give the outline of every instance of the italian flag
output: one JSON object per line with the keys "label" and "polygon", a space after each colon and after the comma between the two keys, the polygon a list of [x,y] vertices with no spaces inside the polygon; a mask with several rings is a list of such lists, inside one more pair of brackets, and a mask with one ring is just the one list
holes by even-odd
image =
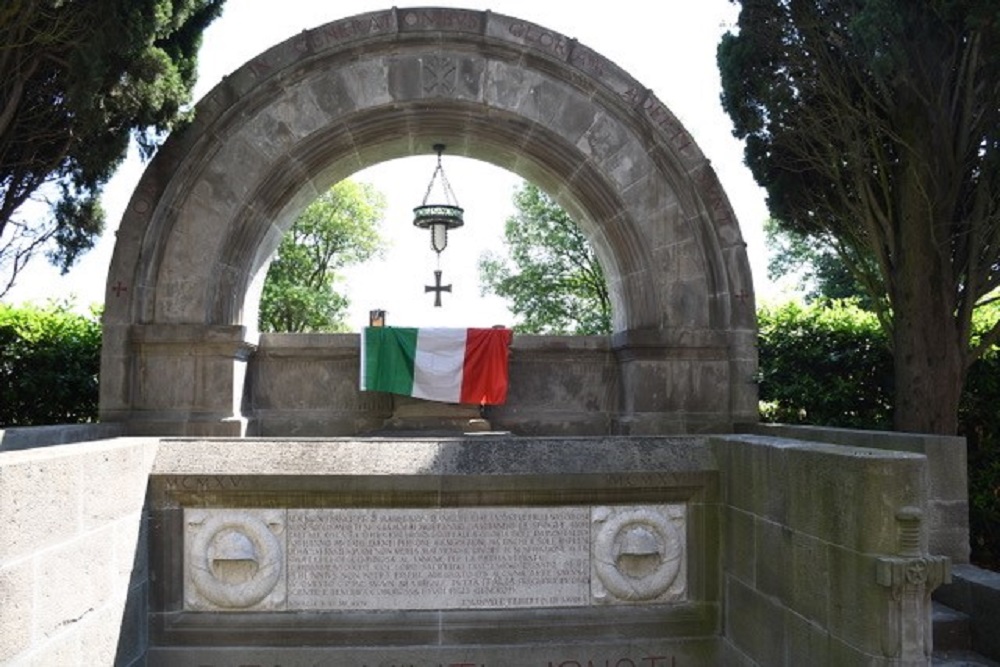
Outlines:
{"label": "italian flag", "polygon": [[512,330],[502,328],[477,329],[442,328],[368,327],[363,330],[361,337],[361,362],[360,387],[362,391],[381,391],[441,402],[483,405],[505,403],[507,394],[509,346],[512,339]]}

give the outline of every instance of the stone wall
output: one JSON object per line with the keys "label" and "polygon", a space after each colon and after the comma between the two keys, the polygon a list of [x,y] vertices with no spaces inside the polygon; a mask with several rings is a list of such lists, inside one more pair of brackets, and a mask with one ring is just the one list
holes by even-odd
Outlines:
{"label": "stone wall", "polygon": [[[651,435],[634,432],[631,416],[643,411],[642,405],[646,400],[661,401],[667,396],[676,409],[657,418],[658,431],[652,435],[731,431],[728,361],[715,355],[684,355],[675,358],[657,347],[657,372],[640,382],[643,390],[638,397],[624,397],[620,377],[644,363],[634,344],[620,349],[607,337],[542,336],[518,335],[513,338],[510,359],[510,391],[505,405],[488,407],[486,415],[495,429],[522,435],[567,436],[621,434]],[[330,437],[353,436],[379,430],[394,411],[391,395],[358,391],[359,345],[358,334],[264,334],[250,359],[243,413],[249,417],[248,435],[268,437]]]}
{"label": "stone wall", "polygon": [[358,434],[377,430],[392,413],[392,404],[390,395],[359,391],[359,340],[357,334],[262,334],[257,349],[251,357],[244,400],[244,412],[249,416],[248,435],[269,437],[333,437]]}
{"label": "stone wall", "polygon": [[[930,593],[949,574],[948,562],[929,546],[933,533],[924,513],[933,486],[928,454],[746,434],[708,437],[501,437],[315,440],[118,438],[0,453],[0,664],[224,664],[225,655],[291,664],[336,656],[361,662],[375,649],[397,663],[446,662],[476,646],[485,665],[542,656],[554,664],[670,664],[668,656],[689,665],[930,665]],[[448,516],[449,539],[456,539],[453,515],[473,522],[484,511],[498,527],[475,538],[529,546],[539,536],[538,548],[560,548],[578,556],[588,538],[579,531],[538,530],[533,522],[589,523],[594,552],[617,513],[657,532],[654,515],[662,508],[683,528],[682,588],[659,597],[608,604],[595,584],[571,605],[536,606],[499,595],[499,608],[469,608],[455,598],[420,608],[398,591],[386,591],[380,603],[363,594],[353,601],[390,607],[342,609],[321,599],[311,614],[285,613],[281,604],[314,605],[298,591],[244,609],[226,598],[222,614],[191,593],[190,571],[200,529],[255,525],[252,517],[263,517],[269,528],[333,547],[325,532],[310,533],[306,520],[401,523],[415,516]],[[380,546],[413,567],[428,567],[408,555],[425,532],[405,529]],[[975,616],[990,619],[994,603],[962,584],[941,591],[965,599]],[[281,566],[292,592],[313,555]],[[864,443],[868,435],[844,430],[837,438]],[[611,589],[615,574],[593,571]],[[364,572],[369,561],[359,559],[347,572]],[[474,549],[473,541],[459,536],[457,549]],[[343,570],[339,557],[326,564]],[[585,573],[568,583],[587,582]],[[479,597],[474,605],[495,604]]]}
{"label": "stone wall", "polygon": [[0,453],[0,663],[51,665],[141,665],[146,647],[146,558],[143,507],[148,475],[157,451],[156,442],[132,438],[79,443]]}
{"label": "stone wall", "polygon": [[[719,589],[718,479],[704,438],[529,438],[476,436],[468,438],[294,440],[164,440],[150,478],[151,565],[149,666],[265,664],[397,665],[464,664],[489,665],[718,665]],[[612,557],[591,559],[587,545],[592,541],[610,547],[632,529],[680,548],[682,563],[668,590],[617,590]],[[259,576],[227,579],[217,562],[235,531],[252,543]],[[674,529],[660,527],[657,507],[671,515]],[[655,586],[659,569],[639,579]],[[664,537],[677,529],[680,543]]]}
{"label": "stone wall", "polygon": [[927,555],[927,528],[921,524],[921,508],[926,507],[926,457],[916,454],[747,435],[712,439],[722,478],[724,637],[725,664],[754,665],[928,665],[931,650],[930,593],[948,574],[947,558]]}
{"label": "stone wall", "polygon": [[966,440],[962,437],[937,435],[774,424],[756,424],[743,428],[758,434],[834,444],[901,452],[910,452],[926,455],[928,464],[927,499],[925,520],[929,531],[929,549],[931,553],[948,556],[955,564],[969,563],[970,554]]}

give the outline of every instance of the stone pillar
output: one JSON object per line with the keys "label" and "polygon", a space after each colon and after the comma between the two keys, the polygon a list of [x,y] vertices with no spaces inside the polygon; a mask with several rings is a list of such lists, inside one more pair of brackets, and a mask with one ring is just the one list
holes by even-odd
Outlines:
{"label": "stone pillar", "polygon": [[206,325],[162,324],[132,326],[129,333],[129,342],[133,355],[129,396],[131,404],[125,418],[129,423],[129,433],[140,435],[244,436],[247,422],[241,410],[247,361],[255,346],[245,340],[245,327],[232,325],[214,326]]}
{"label": "stone pillar", "polygon": [[612,347],[619,365],[621,396],[620,411],[614,426],[615,433],[626,435],[651,435],[684,433],[731,432],[733,427],[729,349],[725,332],[706,330],[632,330],[615,334],[612,339]]}
{"label": "stone pillar", "polygon": [[885,611],[883,616],[882,647],[884,655],[904,665],[928,664],[932,651],[931,593],[942,583],[950,583],[950,559],[944,556],[929,556],[922,548],[920,539],[922,511],[914,507],[904,507],[896,515],[899,544],[898,556],[879,558],[876,562],[876,582],[886,589]]}

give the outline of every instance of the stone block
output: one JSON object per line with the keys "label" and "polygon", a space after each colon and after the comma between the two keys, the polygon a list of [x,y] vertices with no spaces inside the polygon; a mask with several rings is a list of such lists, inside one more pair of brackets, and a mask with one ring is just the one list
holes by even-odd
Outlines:
{"label": "stone block", "polygon": [[[116,665],[120,638],[124,638],[125,631],[123,611],[126,605],[124,591],[120,591],[109,603],[97,610],[78,629],[78,656],[76,664],[97,665]],[[133,626],[127,629],[134,631],[138,629]]]}
{"label": "stone block", "polygon": [[829,621],[827,626],[831,635],[839,639],[846,645],[864,653],[877,654],[881,652],[881,641],[884,630],[881,624],[888,611],[888,595],[885,589],[877,585],[875,557],[839,547],[830,546],[829,550],[830,566],[830,581],[834,583],[829,588]]}
{"label": "stone block", "polygon": [[723,515],[725,508],[714,500],[717,498],[717,487],[713,478],[708,477],[702,499],[706,502],[691,499],[688,503],[688,544],[698,545],[698,550],[689,550],[688,564],[689,596],[693,599],[715,602],[722,602],[722,565],[724,556]]}
{"label": "stone block", "polygon": [[783,617],[784,633],[784,655],[782,664],[791,667],[805,666],[812,667],[840,667],[846,663],[834,662],[830,654],[830,637],[826,628],[802,617],[790,610],[786,610]]}
{"label": "stone block", "polygon": [[76,533],[79,527],[79,518],[82,495],[81,458],[68,455],[70,445],[48,448],[44,453],[33,450],[0,454],[0,516],[4,517],[0,525],[0,563],[57,543]]}
{"label": "stone block", "polygon": [[[794,532],[791,536],[789,570],[786,575],[789,580],[787,606],[794,612],[809,621],[825,627],[828,623],[830,590],[840,584],[831,577],[829,557],[829,545],[824,541],[802,533]],[[759,553],[758,558],[765,556]]]}
{"label": "stone block", "polygon": [[116,577],[126,586],[132,583],[145,581],[148,576],[148,522],[143,512],[140,510],[114,523],[114,560]]}
{"label": "stone block", "polygon": [[727,575],[738,579],[748,586],[756,587],[757,547],[754,516],[742,510],[727,505],[723,511],[724,517],[724,567]]}
{"label": "stone block", "polygon": [[930,554],[948,556],[954,564],[968,563],[971,549],[969,541],[969,516],[968,499],[959,501],[929,500],[926,506],[925,522],[927,535],[927,549]]}
{"label": "stone block", "polygon": [[30,647],[32,642],[32,620],[34,616],[34,591],[35,583],[33,571],[33,560],[23,559],[16,564],[0,568],[0,596],[2,600],[0,607],[0,658],[0,664],[11,664],[16,657]]}
{"label": "stone block", "polygon": [[784,655],[784,626],[783,619],[784,609],[772,598],[747,586],[735,578],[726,577],[724,582],[725,588],[725,609],[724,634],[733,645],[758,665],[781,665]]}
{"label": "stone block", "polygon": [[717,664],[729,667],[760,667],[758,663],[753,660],[735,646],[728,637],[722,637],[722,646],[720,650],[720,660]]}
{"label": "stone block", "polygon": [[404,56],[386,58],[388,90],[390,95],[398,102],[417,100],[423,97],[423,87],[421,79],[421,62],[419,58]]}
{"label": "stone block", "polygon": [[834,635],[830,635],[828,645],[828,664],[836,666],[847,665],[857,665],[867,667],[898,667],[900,661],[885,657],[878,653],[874,653],[862,650]]}
{"label": "stone block", "polygon": [[81,526],[84,531],[130,515],[137,515],[142,506],[149,470],[143,450],[144,444],[122,446],[119,442],[105,446],[92,448],[81,463],[85,491],[82,495]]}
{"label": "stone block", "polygon": [[83,628],[71,627],[64,630],[50,640],[38,643],[33,650],[16,663],[28,667],[52,667],[56,665],[80,665],[99,664],[90,662],[81,653],[81,638],[85,632]]}
{"label": "stone block", "polygon": [[787,524],[789,502],[787,484],[789,465],[788,461],[790,444],[777,440],[730,438],[712,439],[713,449],[726,459],[725,467],[720,464],[720,470],[725,480],[726,501],[734,507],[780,524]]}
{"label": "stone block", "polygon": [[563,667],[713,667],[726,663],[720,662],[719,639],[713,638],[675,639],[664,638],[644,640],[625,638],[570,643],[543,641],[498,645],[486,642],[473,646],[433,645],[394,647],[268,647],[236,648],[226,654],[226,663],[221,662],[218,650],[204,647],[152,647],[147,657],[146,667],[175,667],[179,665],[280,665],[284,667],[311,667],[317,665],[388,667],[428,665],[452,667],[479,667],[483,665]]}
{"label": "stone block", "polygon": [[73,424],[20,427],[0,429],[0,451],[9,451],[30,449],[55,445],[109,439],[126,434],[124,424],[108,423],[94,423],[92,424]]}
{"label": "stone block", "polygon": [[[656,188],[644,180],[656,169],[655,165],[649,158],[644,144],[625,131],[617,131],[608,136],[608,123],[617,121],[608,119],[600,128],[602,135],[594,134],[596,128],[589,128],[585,140],[592,145],[598,141],[609,141],[617,138],[621,143],[612,150],[595,150],[590,157],[600,170],[607,174],[622,189],[636,195],[636,189],[644,183],[649,187]],[[635,248],[636,252],[648,251],[661,246],[655,242],[663,237],[663,232],[653,233],[648,227],[658,222],[663,222],[662,211],[652,208],[654,203],[667,203],[653,199],[654,191],[628,201],[626,211],[628,215],[639,221],[640,229],[648,234],[649,246],[645,248]],[[675,227],[680,225],[681,212],[677,210],[669,220]],[[609,236],[621,232],[621,230],[604,230]],[[670,193],[661,191],[662,197],[668,197]],[[674,234],[681,233],[670,230]],[[663,267],[671,269],[675,267]]]}
{"label": "stone block", "polygon": [[90,623],[90,617],[116,594],[114,571],[114,526],[98,529],[63,543],[38,555],[36,575],[36,640],[42,637],[52,637],[68,625]]}
{"label": "stone block", "polygon": [[920,438],[919,453],[927,455],[930,487],[929,497],[940,500],[964,502],[968,502],[967,465],[967,445],[964,438],[926,435]]}
{"label": "stone block", "polygon": [[792,543],[793,533],[788,527],[758,517],[755,522],[756,565],[755,582],[755,589],[762,594],[773,598],[779,603],[787,607],[790,601],[793,582],[792,555]]}
{"label": "stone block", "polygon": [[904,507],[922,507],[925,501],[924,470],[925,460],[919,455],[809,443],[788,449],[788,474],[785,479],[788,511],[787,523],[793,529],[850,549],[870,553],[895,554],[898,548],[895,514]]}
{"label": "stone block", "polygon": [[530,91],[532,87],[540,85],[545,80],[540,73],[526,71],[512,64],[495,61],[490,61],[487,72],[487,81],[483,91],[483,100],[488,106],[507,112],[518,113],[522,107],[537,114],[542,113],[535,105],[530,98]]}
{"label": "stone block", "polygon": [[1000,661],[1000,635],[997,631],[997,623],[1000,618],[1000,573],[971,566],[956,568],[958,577],[965,583],[970,606],[963,608],[972,620],[972,646],[974,650],[994,660]]}

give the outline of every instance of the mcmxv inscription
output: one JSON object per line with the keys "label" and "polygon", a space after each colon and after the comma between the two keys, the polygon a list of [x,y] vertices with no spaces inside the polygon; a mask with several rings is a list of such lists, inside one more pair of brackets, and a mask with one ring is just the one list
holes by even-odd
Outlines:
{"label": "mcmxv inscription", "polygon": [[564,508],[471,508],[428,510],[396,509],[319,509],[289,510],[287,523],[288,607],[292,609],[417,609],[543,607],[588,605],[590,594],[590,508]]}

